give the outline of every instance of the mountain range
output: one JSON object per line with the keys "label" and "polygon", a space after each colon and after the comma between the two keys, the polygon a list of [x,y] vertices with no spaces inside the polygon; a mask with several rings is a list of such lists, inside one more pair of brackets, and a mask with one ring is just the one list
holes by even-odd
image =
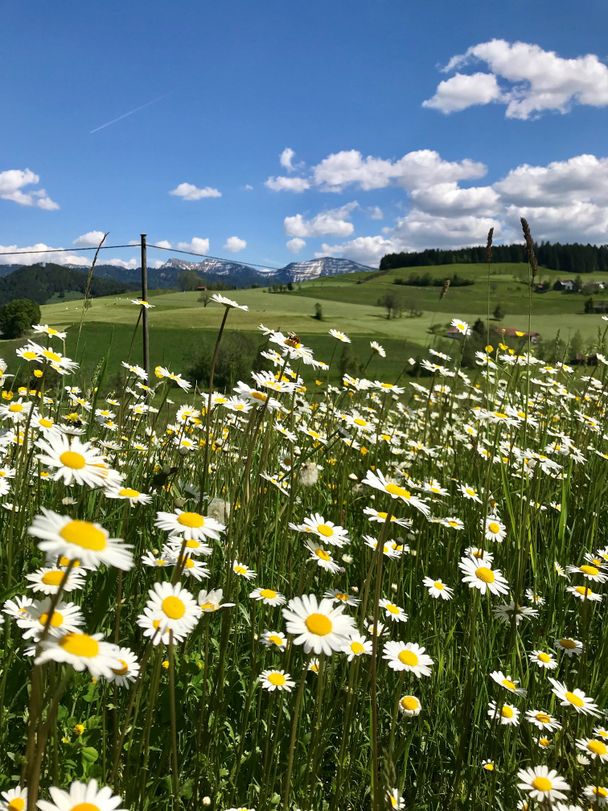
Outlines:
{"label": "mountain range", "polygon": [[[300,262],[293,262],[280,269],[254,268],[248,265],[233,261],[206,258],[196,262],[172,258],[159,267],[148,267],[148,285],[150,289],[178,287],[180,282],[179,276],[186,271],[200,275],[201,283],[221,287],[236,287],[267,286],[313,280],[317,278],[357,272],[377,272],[376,270],[347,259],[328,257],[322,257]],[[140,269],[127,269],[110,265],[99,264],[95,266],[94,279],[110,279],[122,284],[127,288],[140,285],[141,274]],[[22,266],[14,265],[0,265],[0,278],[21,270]],[[70,269],[83,272],[89,272],[86,266],[70,265]],[[41,269],[55,267],[56,265],[41,263],[33,267]]]}

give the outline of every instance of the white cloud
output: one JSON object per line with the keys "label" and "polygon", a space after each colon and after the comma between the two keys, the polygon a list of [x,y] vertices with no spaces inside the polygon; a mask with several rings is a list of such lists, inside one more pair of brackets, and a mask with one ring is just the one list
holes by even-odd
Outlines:
{"label": "white cloud", "polygon": [[292,253],[296,254],[302,251],[306,245],[306,241],[303,239],[298,237],[294,237],[286,242],[286,246]]}
{"label": "white cloud", "polygon": [[92,259],[83,254],[62,253],[60,248],[51,246],[41,242],[29,246],[7,245],[0,245],[0,264],[10,264],[31,265],[45,262],[63,265],[80,265],[87,266],[91,264]]}
{"label": "white cloud", "polygon": [[433,97],[423,102],[423,107],[433,108],[445,113],[460,111],[475,105],[484,105],[501,99],[502,94],[496,78],[493,74],[481,73],[479,72],[471,75],[458,73],[453,77],[440,83]]}
{"label": "white cloud", "polygon": [[226,241],[223,247],[226,250],[235,253],[241,251],[247,247],[247,242],[237,236],[230,236]]}
{"label": "white cloud", "polygon": [[158,240],[160,241],[155,241],[154,244],[159,247],[162,248],[170,249],[172,247],[172,243],[170,241],[166,240]]}
{"label": "white cloud", "polygon": [[384,218],[384,214],[382,210],[379,206],[374,206],[369,209],[369,217],[373,220],[381,220]]}
{"label": "white cloud", "polygon": [[[534,44],[495,39],[471,47],[463,54],[452,57],[444,70],[448,72],[476,62],[484,62],[495,77],[503,80],[503,87],[492,86],[490,79],[484,79],[477,89],[467,80],[474,78],[460,74],[440,84],[434,97],[423,104],[447,112],[464,109],[474,104],[482,104],[500,100],[506,105],[506,117],[525,120],[547,111],[567,112],[575,104],[599,107],[608,106],[608,67],[594,53],[574,58],[563,58]],[[474,74],[481,77],[489,74]],[[487,97],[484,101],[484,90]]]}
{"label": "white cloud", "polygon": [[411,198],[416,207],[428,213],[437,215],[464,214],[473,214],[494,213],[497,207],[498,195],[491,186],[460,188],[456,182],[446,182],[411,191]]}
{"label": "white cloud", "polygon": [[320,250],[315,255],[319,257],[326,256],[344,257],[371,266],[378,265],[379,261],[385,254],[399,251],[403,249],[400,244],[390,239],[385,238],[379,235],[374,236],[358,237],[348,242],[335,245],[323,243]]}
{"label": "white cloud", "polygon": [[249,184],[245,184],[245,185],[243,188],[244,191],[253,191],[254,188],[253,185]]}
{"label": "white cloud", "polygon": [[[140,260],[132,257],[130,260],[126,260],[115,258],[105,260],[105,258],[102,263],[105,264],[126,269],[135,269],[140,267]],[[153,267],[157,266],[155,262],[149,263]]]}
{"label": "white cloud", "polygon": [[222,196],[222,194],[218,189],[211,187],[197,187],[196,185],[186,182],[182,182],[174,189],[169,192],[170,195],[176,196],[188,201],[194,201],[206,198],[218,198]]}
{"label": "white cloud", "polygon": [[281,152],[280,159],[280,163],[283,168],[289,172],[294,171],[293,159],[295,156],[295,152],[291,147],[287,147]]}
{"label": "white cloud", "polygon": [[418,150],[407,153],[395,161],[369,156],[365,157],[358,151],[353,149],[331,154],[313,168],[314,183],[323,190],[341,192],[345,186],[354,184],[365,190],[379,189],[395,184],[411,189],[435,183],[446,182],[482,177],[486,172],[485,164],[467,159],[456,162],[445,161],[435,150]]}
{"label": "white cloud", "polygon": [[104,236],[105,232],[96,230],[94,230],[81,235],[74,240],[73,244],[78,247],[97,247]]}
{"label": "white cloud", "polygon": [[354,231],[354,226],[348,219],[353,211],[359,205],[355,202],[351,202],[337,209],[323,211],[308,220],[301,214],[290,216],[284,218],[284,230],[288,236],[301,238],[331,235],[343,237],[351,235]]}
{"label": "white cloud", "polygon": [[279,177],[269,177],[265,182],[266,187],[273,191],[290,191],[298,193],[309,189],[311,184],[306,178],[278,176]]}
{"label": "white cloud", "polygon": [[193,237],[190,242],[178,242],[176,247],[181,250],[208,255],[210,248],[210,242],[208,238]]}
{"label": "white cloud", "polygon": [[407,246],[405,250],[420,249],[431,247],[462,247],[485,243],[489,229],[494,226],[497,237],[501,228],[494,218],[480,217],[471,215],[453,216],[440,216],[413,209],[404,217],[398,220],[396,225],[391,234],[392,238]]}
{"label": "white cloud", "polygon": [[13,169],[0,172],[0,198],[14,202],[21,205],[41,208],[45,210],[59,210],[59,205],[49,197],[44,189],[31,189],[27,187],[39,184],[40,180],[39,176],[30,169]]}
{"label": "white cloud", "polygon": [[494,188],[499,192],[503,201],[516,205],[542,206],[566,204],[578,201],[584,201],[608,203],[608,158],[599,158],[591,154],[582,154],[563,161],[552,162],[545,166],[534,166],[523,164],[510,171],[505,178],[494,184]]}

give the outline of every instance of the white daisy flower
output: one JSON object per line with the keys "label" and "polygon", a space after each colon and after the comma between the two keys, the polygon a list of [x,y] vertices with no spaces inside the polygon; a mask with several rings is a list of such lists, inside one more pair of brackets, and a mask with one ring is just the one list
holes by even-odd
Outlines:
{"label": "white daisy flower", "polygon": [[552,692],[559,698],[561,706],[574,708],[578,713],[596,716],[601,715],[597,704],[581,690],[576,688],[570,691],[565,684],[549,677],[549,681],[552,685]]}
{"label": "white daisy flower", "polygon": [[372,655],[372,641],[368,639],[358,632],[353,632],[349,639],[340,650],[347,655],[347,661],[351,662],[355,658],[364,655]]}
{"label": "white daisy flower", "polygon": [[70,632],[58,638],[50,637],[40,643],[41,651],[35,660],[35,664],[42,664],[48,661],[70,664],[75,670],[81,672],[87,669],[93,677],[103,677],[107,679],[112,679],[116,669],[122,667],[116,654],[117,646],[104,641],[101,634],[90,635],[82,632]]}
{"label": "white daisy flower", "polygon": [[520,711],[513,705],[506,703],[499,705],[495,702],[491,701],[488,706],[487,715],[494,721],[499,721],[500,725],[504,725],[506,726],[519,724]]}
{"label": "white daisy flower", "polygon": [[186,539],[200,540],[204,538],[219,540],[221,532],[225,531],[225,526],[214,519],[196,512],[190,512],[177,509],[172,513],[166,512],[157,512],[155,526]]}
{"label": "white daisy flower", "polygon": [[42,567],[33,573],[26,575],[26,580],[30,582],[29,588],[35,592],[49,595],[56,594],[63,582],[62,592],[68,593],[80,589],[84,586],[85,569],[74,567],[68,573],[65,569],[50,567]]}
{"label": "white daisy flower", "polygon": [[566,794],[570,789],[569,784],[554,770],[549,770],[547,766],[536,766],[538,767],[519,770],[517,775],[519,780],[518,787],[529,794],[530,798],[541,803],[547,802],[551,803],[555,800],[561,800],[566,798]]}
{"label": "white daisy flower", "polygon": [[506,594],[509,590],[508,584],[499,569],[493,570],[491,566],[482,564],[474,558],[463,557],[458,565],[463,573],[462,581],[472,588],[476,588],[484,594],[489,591],[492,595],[501,594]]}
{"label": "white daisy flower", "polygon": [[295,685],[295,681],[291,680],[290,674],[282,670],[269,669],[263,671],[258,678],[264,689],[270,692],[277,691],[291,691]]}
{"label": "white daisy flower", "polygon": [[348,640],[354,629],[354,623],[352,618],[343,614],[345,605],[334,606],[330,599],[320,599],[311,594],[293,598],[283,610],[283,615],[286,621],[286,629],[289,634],[295,635],[294,644],[303,645],[306,653],[313,652],[317,654],[323,653],[330,655],[335,651],[339,651]]}
{"label": "white daisy flower", "polygon": [[410,695],[404,695],[399,700],[399,711],[407,717],[414,717],[420,714],[422,707],[420,700],[416,696]]}
{"label": "white daisy flower", "polygon": [[286,604],[286,598],[280,593],[272,589],[264,588],[256,588],[256,589],[249,594],[250,598],[261,601],[268,605],[275,606]]}
{"label": "white daisy flower", "polygon": [[27,532],[40,540],[37,546],[43,551],[56,556],[63,555],[71,559],[77,559],[83,566],[95,569],[103,564],[127,571],[133,567],[133,557],[130,550],[132,546],[117,538],[110,538],[108,532],[99,524],[59,515],[53,511],[42,508],[42,514],[35,517]]}
{"label": "white daisy flower", "polygon": [[76,782],[72,783],[68,792],[54,787],[49,788],[52,801],[38,800],[38,808],[42,811],[88,811],[126,811],[118,807],[122,801],[120,797],[114,795],[109,787],[98,788],[97,780],[91,780],[87,783]]}
{"label": "white daisy flower", "polygon": [[561,724],[549,713],[543,710],[532,709],[534,710],[527,710],[525,714],[526,720],[542,730],[546,730],[552,732],[561,728]]}
{"label": "white daisy flower", "polygon": [[424,585],[428,590],[430,596],[436,599],[449,600],[453,598],[453,589],[445,585],[441,579],[434,579],[430,577],[424,577],[423,582]]}
{"label": "white daisy flower", "polygon": [[392,670],[410,672],[418,678],[431,675],[431,668],[434,662],[425,652],[425,648],[415,643],[406,643],[390,641],[384,644],[383,653],[383,659],[388,660],[388,665]]}

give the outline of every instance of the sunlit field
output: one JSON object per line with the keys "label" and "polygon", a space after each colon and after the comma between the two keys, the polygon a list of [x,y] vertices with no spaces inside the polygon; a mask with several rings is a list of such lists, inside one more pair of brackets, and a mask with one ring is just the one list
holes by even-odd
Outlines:
{"label": "sunlit field", "polygon": [[[0,793],[5,811],[91,811],[183,809],[317,811],[487,809],[598,809],[608,806],[608,638],[606,630],[608,436],[605,431],[608,357],[582,371],[538,360],[530,343],[515,349],[496,343],[477,353],[475,368],[460,368],[470,326],[457,318],[450,355],[428,348],[420,381],[408,377],[407,333],[370,304],[328,303],[325,321],[316,323],[295,294],[280,325],[269,315],[262,330],[255,310],[269,293],[246,291],[236,301],[220,296],[199,314],[218,349],[228,329],[254,330],[261,344],[260,369],[225,393],[211,383],[208,391],[195,390],[154,344],[149,380],[140,365],[133,304],[94,301],[85,322],[122,323],[120,389],[100,377],[107,343],[77,338],[79,301],[51,305],[42,311],[48,323],[71,326],[68,345],[63,331],[39,324],[30,339],[6,348],[2,366],[0,491],[2,612]],[[365,361],[360,376],[337,376],[334,368],[351,335]],[[190,329],[177,294],[166,294],[165,329]],[[606,324],[599,316],[580,316],[602,343]],[[314,351],[296,331],[312,322],[320,340]],[[85,375],[68,353],[87,362]]]}

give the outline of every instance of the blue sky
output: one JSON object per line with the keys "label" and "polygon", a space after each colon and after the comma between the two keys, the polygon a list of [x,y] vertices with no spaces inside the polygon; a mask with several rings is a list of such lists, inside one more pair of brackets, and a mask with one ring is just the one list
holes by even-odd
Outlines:
{"label": "blue sky", "polygon": [[[518,216],[527,215],[536,238],[603,242],[608,228],[608,164],[605,133],[608,120],[608,56],[604,42],[608,11],[603,0],[481,3],[395,0],[308,0],[304,3],[269,0],[105,1],[96,3],[11,0],[0,11],[0,38],[4,68],[0,77],[0,102],[4,111],[0,141],[0,251],[41,246],[66,248],[94,242],[97,231],[109,231],[112,243],[127,243],[147,231],[149,240],[273,266],[326,254],[348,256],[374,265],[386,251],[481,243],[492,224],[500,241],[519,240]],[[112,255],[118,261],[134,263],[137,252],[127,249]]]}

